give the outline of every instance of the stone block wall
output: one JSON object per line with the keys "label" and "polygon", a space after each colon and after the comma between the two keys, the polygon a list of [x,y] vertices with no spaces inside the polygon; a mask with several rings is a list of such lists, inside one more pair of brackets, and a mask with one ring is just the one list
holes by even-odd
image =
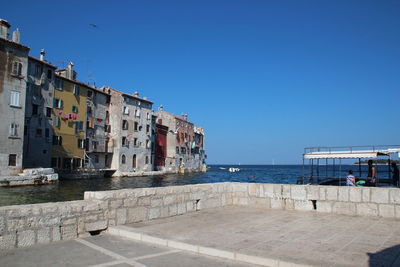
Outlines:
{"label": "stone block wall", "polygon": [[129,189],[93,192],[85,192],[84,200],[76,201],[0,207],[0,249],[8,249],[18,247],[23,247],[84,236],[106,229],[110,226],[119,225],[179,215],[199,210],[234,205],[241,205],[264,208],[321,212],[366,216],[377,216],[400,219],[400,188],[346,187],[302,185],[237,183],[215,183],[204,184],[150,188]]}
{"label": "stone block wall", "polygon": [[276,209],[280,209],[304,211],[313,211],[352,215],[369,216],[376,216],[388,218],[396,218],[400,219],[400,188],[353,187],[341,186],[298,185],[280,184],[242,184],[232,183],[234,193],[233,204],[238,205],[248,205]]}
{"label": "stone block wall", "polygon": [[158,218],[174,216],[197,210],[230,205],[234,202],[229,183],[217,183],[215,184],[208,184],[177,186],[154,188],[129,189],[93,192],[85,192],[85,200],[75,201],[13,206],[0,207],[0,249],[9,249],[17,247],[23,247],[86,236],[91,232],[101,231],[110,226],[150,220]]}
{"label": "stone block wall", "polygon": [[35,244],[44,244],[65,239],[72,239],[91,231],[103,229],[107,229],[107,210],[102,202],[96,201],[76,201],[51,203],[0,207],[0,249],[8,249],[16,247],[24,247],[31,246]]}

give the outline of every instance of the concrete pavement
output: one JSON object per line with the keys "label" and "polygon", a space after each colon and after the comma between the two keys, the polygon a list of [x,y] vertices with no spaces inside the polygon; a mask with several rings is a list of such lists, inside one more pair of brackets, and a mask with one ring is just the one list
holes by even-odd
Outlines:
{"label": "concrete pavement", "polygon": [[0,266],[14,267],[21,266],[33,266],[37,267],[58,266],[75,266],[84,267],[88,266],[99,267],[111,266],[116,267],[134,266],[139,267],[174,267],[178,266],[207,267],[227,266],[232,267],[250,267],[255,265],[241,263],[219,258],[206,256],[180,250],[167,248],[161,246],[140,242],[133,241],[125,238],[107,235],[99,235],[86,238],[65,241],[61,241],[45,245],[37,245],[32,247],[1,251],[0,254]]}
{"label": "concrete pavement", "polygon": [[238,261],[270,266],[400,266],[400,221],[373,217],[365,217],[306,212],[250,208],[246,207],[225,207],[190,213],[180,216],[109,228],[109,233],[174,248],[184,249],[205,255],[210,255]]}

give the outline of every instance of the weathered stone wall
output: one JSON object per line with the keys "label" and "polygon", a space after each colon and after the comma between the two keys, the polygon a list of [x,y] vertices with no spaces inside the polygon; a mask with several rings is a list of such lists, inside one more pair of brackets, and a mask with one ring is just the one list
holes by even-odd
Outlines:
{"label": "weathered stone wall", "polygon": [[110,226],[149,220],[158,218],[178,215],[197,210],[223,206],[232,204],[232,195],[229,183],[190,185],[154,188],[132,189],[92,192],[85,192],[85,200],[76,201],[0,207],[0,249],[8,249],[16,247],[23,247],[67,239],[71,239],[87,235],[91,232],[103,230]]}
{"label": "weathered stone wall", "polygon": [[315,210],[318,212],[323,212],[352,215],[369,216],[378,216],[388,218],[400,218],[400,188],[394,188],[356,187],[350,187],[302,185],[270,184],[244,184],[234,183],[233,188],[234,193],[233,205],[246,205],[257,206],[275,209],[297,210],[301,211],[306,210]]}
{"label": "weathered stone wall", "polygon": [[91,232],[101,231],[110,226],[137,222],[179,215],[198,210],[233,205],[241,205],[277,209],[323,212],[342,214],[368,216],[377,216],[400,219],[400,189],[396,188],[347,187],[325,186],[242,183],[215,183],[213,184],[204,184],[151,188],[131,189],[91,192],[85,192],[85,200],[53,203],[0,207],[0,249],[7,249],[17,247],[23,247],[66,239],[71,239],[87,235]]}

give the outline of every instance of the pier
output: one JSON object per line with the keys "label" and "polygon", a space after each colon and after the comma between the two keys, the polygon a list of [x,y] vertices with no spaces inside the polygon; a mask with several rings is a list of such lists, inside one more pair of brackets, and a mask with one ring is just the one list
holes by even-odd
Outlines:
{"label": "pier", "polygon": [[[60,257],[69,257],[74,261],[82,257],[82,261],[77,261],[76,266],[98,265],[103,266],[124,265],[144,266],[176,266],[181,254],[186,265],[200,266],[202,262],[208,262],[209,266],[225,265],[230,266],[337,266],[397,266],[400,262],[400,188],[339,187],[329,186],[233,183],[217,183],[156,188],[130,189],[94,192],[85,192],[85,200],[47,204],[0,207],[2,222],[0,241],[2,251],[0,263],[12,266],[22,265],[24,255],[47,255],[42,257],[36,257],[37,265],[52,264]],[[45,253],[51,249],[55,254]]]}

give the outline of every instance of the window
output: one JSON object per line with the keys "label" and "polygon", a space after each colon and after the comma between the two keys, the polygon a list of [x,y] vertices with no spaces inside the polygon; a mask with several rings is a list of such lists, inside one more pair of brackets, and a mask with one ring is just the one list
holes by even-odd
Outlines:
{"label": "window", "polygon": [[150,120],[150,113],[147,113],[147,120]]}
{"label": "window", "polygon": [[135,110],[135,117],[140,117],[140,110],[136,109],[138,110]]}
{"label": "window", "polygon": [[126,157],[127,156],[123,155],[121,157],[121,162],[122,164],[126,164]]}
{"label": "window", "polygon": [[97,141],[92,141],[92,145],[94,151],[95,150],[97,149]]}
{"label": "window", "polygon": [[136,138],[134,138],[134,146],[137,147],[138,145],[138,139]]}
{"label": "window", "polygon": [[76,121],[75,124],[75,133],[77,134],[79,132],[83,131],[83,121]]}
{"label": "window", "polygon": [[93,91],[89,90],[87,92],[87,96],[88,98],[92,98],[93,94]]}
{"label": "window", "polygon": [[59,90],[63,90],[63,81],[61,79],[57,78],[55,80],[55,88]]}
{"label": "window", "polygon": [[78,139],[78,145],[77,143],[78,148],[83,149],[84,149],[85,145],[85,140],[83,139]]}
{"label": "window", "polygon": [[45,130],[45,137],[48,138],[49,138],[50,134],[50,130],[51,129],[47,128]]}
{"label": "window", "polygon": [[146,125],[146,133],[149,133],[150,131],[150,125]]}
{"label": "window", "polygon": [[123,120],[122,125],[122,129],[124,130],[128,130],[128,121],[127,120]]}
{"label": "window", "polygon": [[134,154],[132,160],[132,168],[136,168],[137,164],[136,159],[136,154]]}
{"label": "window", "polygon": [[37,64],[35,64],[35,69],[34,74],[36,77],[40,77],[42,73],[43,70],[41,65]]}
{"label": "window", "polygon": [[179,154],[180,153],[180,149],[177,145],[176,149],[176,153]]}
{"label": "window", "polygon": [[54,126],[59,128],[61,125],[61,118],[57,116],[56,116],[53,124]]}
{"label": "window", "polygon": [[52,110],[50,107],[46,107],[46,117],[51,118]]}
{"label": "window", "polygon": [[95,163],[99,163],[99,156],[97,155],[95,155]]}
{"label": "window", "polygon": [[150,148],[151,146],[151,144],[150,140],[146,140],[146,148]]}
{"label": "window", "polygon": [[78,107],[73,105],[72,108],[72,112],[76,114],[77,112],[78,114]]}
{"label": "window", "polygon": [[35,137],[42,137],[42,129],[38,128],[37,128],[35,132]]}
{"label": "window", "polygon": [[186,148],[185,147],[181,147],[181,152],[182,154],[186,154]]}
{"label": "window", "polygon": [[125,115],[129,115],[129,107],[124,106],[123,109],[123,114]]}
{"label": "window", "polygon": [[47,79],[51,80],[52,78],[52,71],[53,70],[49,69],[47,71]]}
{"label": "window", "polygon": [[24,128],[24,136],[27,136],[28,130],[27,125],[25,125]]}
{"label": "window", "polygon": [[53,106],[58,109],[63,109],[63,100],[61,99],[54,98],[53,101]]}
{"label": "window", "polygon": [[138,131],[139,126],[138,128],[138,122],[134,122],[134,131]]}
{"label": "window", "polygon": [[128,142],[127,137],[123,136],[125,137],[122,137],[122,146],[128,147]]}
{"label": "window", "polygon": [[75,85],[74,84],[73,94],[76,96],[78,96],[80,91],[80,90],[79,86]]}
{"label": "window", "polygon": [[35,96],[40,97],[41,95],[41,90],[39,86],[34,84],[31,84],[32,92],[33,96]]}
{"label": "window", "polygon": [[15,123],[11,123],[10,128],[10,136],[13,137],[18,137],[18,125]]}
{"label": "window", "polygon": [[38,114],[38,105],[32,104],[32,114],[33,116],[37,116]]}
{"label": "window", "polygon": [[53,145],[60,145],[61,147],[62,143],[62,136],[55,136],[54,134],[53,139]]}
{"label": "window", "polygon": [[22,74],[22,63],[18,62],[14,62],[13,64],[12,75],[17,76],[21,76]]}
{"label": "window", "polygon": [[16,107],[20,107],[20,92],[15,91],[11,91],[11,95],[10,106]]}
{"label": "window", "polygon": [[145,158],[145,164],[149,164],[149,157],[147,155]]}
{"label": "window", "polygon": [[52,158],[51,161],[51,167],[55,168],[59,168],[61,165],[61,158]]}
{"label": "window", "polygon": [[16,154],[9,154],[9,161],[8,166],[16,166]]}

